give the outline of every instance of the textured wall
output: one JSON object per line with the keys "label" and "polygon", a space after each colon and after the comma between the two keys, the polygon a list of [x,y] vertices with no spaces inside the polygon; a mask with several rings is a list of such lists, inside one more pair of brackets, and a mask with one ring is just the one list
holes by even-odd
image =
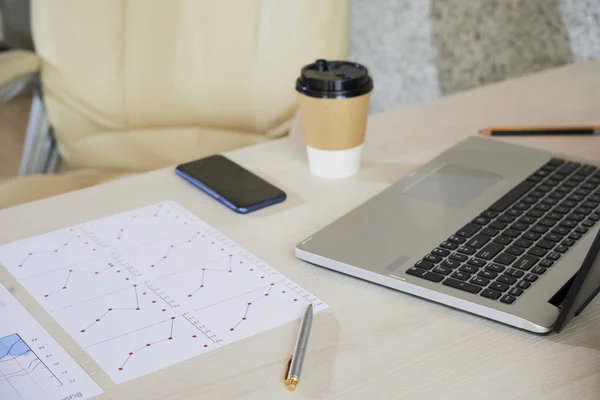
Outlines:
{"label": "textured wall", "polygon": [[374,76],[376,87],[372,97],[372,111],[382,111],[393,107],[406,105],[508,79],[583,60],[600,59],[600,0],[352,0],[351,19],[351,58],[368,66]]}

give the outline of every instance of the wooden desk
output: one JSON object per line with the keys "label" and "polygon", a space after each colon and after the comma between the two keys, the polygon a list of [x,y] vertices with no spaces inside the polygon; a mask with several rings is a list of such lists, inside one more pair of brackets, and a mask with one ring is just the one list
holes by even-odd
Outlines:
{"label": "wooden desk", "polygon": [[[176,176],[171,168],[0,211],[0,242],[12,241],[168,199],[174,199],[328,303],[331,308],[316,315],[302,381],[296,393],[287,392],[281,381],[286,359],[295,342],[298,323],[292,323],[198,357],[122,385],[116,385],[1,266],[0,279],[104,389],[103,399],[224,399],[228,398],[279,399],[586,399],[600,399],[600,302],[599,298],[560,335],[538,336],[307,264],[294,257],[294,246],[302,239],[398,180],[417,166],[481,127],[506,124],[599,124],[600,115],[600,62],[576,65],[483,88],[371,117],[363,169],[357,177],[338,181],[325,181],[309,175],[303,147],[297,133],[286,139],[229,153],[230,157],[283,188],[290,196],[285,203],[245,216],[232,213]],[[600,159],[600,137],[557,138],[514,138],[505,140]]]}

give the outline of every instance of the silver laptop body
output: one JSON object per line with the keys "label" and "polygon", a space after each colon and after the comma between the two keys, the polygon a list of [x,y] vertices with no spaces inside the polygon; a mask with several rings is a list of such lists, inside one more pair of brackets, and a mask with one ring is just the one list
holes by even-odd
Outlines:
{"label": "silver laptop body", "polygon": [[[480,292],[474,293],[409,274],[411,269],[435,249],[443,249],[442,253],[456,254],[459,250],[439,247],[509,192],[554,158],[594,165],[594,162],[502,142],[493,139],[473,136],[460,142],[414,172],[295,246],[297,257],[308,262],[510,325],[519,328],[538,333],[550,332],[559,314],[559,308],[551,301],[579,269],[598,231],[599,223],[587,228],[588,232],[584,234],[539,275],[533,274],[532,267],[520,260],[522,276],[496,299],[485,297],[481,294],[488,286],[482,286]],[[509,265],[497,264],[494,258],[481,260],[467,270],[472,272],[464,282],[468,283],[485,269],[484,263],[491,268],[494,264],[505,270],[497,276],[517,270]],[[510,305],[500,300],[530,273],[537,277]],[[473,260],[496,237],[503,235],[503,230],[497,229],[499,233],[486,244],[479,244],[474,254],[466,256]],[[448,273],[448,267],[442,268],[447,274],[437,274],[446,280],[468,262],[460,262]],[[518,232],[521,236],[512,237],[509,248],[530,228]],[[521,256],[515,255],[514,265],[529,250],[521,248],[524,252]],[[463,244],[456,243],[459,247],[467,244],[476,233],[465,239]],[[507,224],[507,230],[522,217],[515,216],[515,221]],[[556,250],[549,250],[547,255],[539,257],[540,262]],[[554,229],[550,226],[547,233],[541,234],[541,240]],[[559,207],[563,199],[550,207]],[[522,216],[527,216],[528,210],[524,208]],[[463,278],[451,280],[455,284]],[[518,201],[505,210],[514,208]]]}

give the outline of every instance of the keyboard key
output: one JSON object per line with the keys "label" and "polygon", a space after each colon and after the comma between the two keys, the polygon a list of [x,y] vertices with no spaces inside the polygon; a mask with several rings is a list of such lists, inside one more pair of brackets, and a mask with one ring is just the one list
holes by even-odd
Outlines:
{"label": "keyboard key", "polygon": [[510,265],[516,258],[515,256],[510,254],[504,253],[502,253],[494,259],[495,262],[504,265]]}
{"label": "keyboard key", "polygon": [[599,185],[597,184],[589,183],[585,183],[580,186],[583,189],[589,190],[593,190]]}
{"label": "keyboard key", "polygon": [[529,240],[535,241],[541,237],[541,234],[534,232],[529,231],[529,232],[524,233],[522,236],[522,238]]}
{"label": "keyboard key", "polygon": [[529,274],[525,276],[524,279],[525,280],[529,282],[535,282],[538,278],[538,276],[534,274]]}
{"label": "keyboard key", "polygon": [[503,283],[497,282],[491,282],[488,287],[491,289],[498,290],[496,291],[504,292],[508,290],[509,289],[509,285]]}
{"label": "keyboard key", "polygon": [[579,222],[581,222],[583,219],[584,221],[585,216],[581,214],[576,213],[572,213],[568,215],[567,214],[566,218],[572,220]]}
{"label": "keyboard key", "polygon": [[546,215],[546,218],[556,221],[560,220],[563,216],[564,215],[559,213],[553,212],[551,212]]}
{"label": "keyboard key", "polygon": [[488,242],[491,240],[491,237],[481,234],[477,234],[471,238],[466,244],[468,246],[478,249],[482,247]]}
{"label": "keyboard key", "polygon": [[515,222],[517,223],[512,224],[510,228],[514,230],[520,231],[524,231],[528,229],[529,227],[529,225],[524,223],[519,222]]}
{"label": "keyboard key", "polygon": [[527,254],[519,258],[516,263],[515,262],[511,267],[526,271],[530,269],[534,265],[538,262],[539,258],[535,256]]}
{"label": "keyboard key", "polygon": [[572,189],[578,186],[578,182],[573,180],[568,180],[562,185],[564,186]]}
{"label": "keyboard key", "polygon": [[500,301],[506,304],[512,304],[516,299],[514,296],[506,294],[506,295],[503,296]]}
{"label": "keyboard key", "polygon": [[566,207],[560,206],[556,206],[553,210],[553,212],[561,214],[565,214],[571,211],[571,209]]}
{"label": "keyboard key", "polygon": [[487,227],[485,228],[484,228],[479,232],[483,235],[487,235],[486,236],[492,237],[498,234],[499,232],[499,230]]}
{"label": "keyboard key", "polygon": [[597,222],[600,220],[600,213],[596,213],[592,214],[589,218],[591,220]]}
{"label": "keyboard key", "polygon": [[543,226],[539,225],[536,225],[531,228],[531,231],[542,234],[547,232],[548,231],[548,227]]}
{"label": "keyboard key", "polygon": [[450,278],[448,278],[441,284],[461,290],[469,292],[475,294],[479,292],[482,288],[478,286],[465,282],[464,282]]}
{"label": "keyboard key", "polygon": [[587,195],[591,194],[591,190],[587,189],[580,188],[580,189],[575,190],[574,193],[576,195],[585,196],[589,196]]}
{"label": "keyboard key", "polygon": [[441,264],[442,266],[447,267],[454,269],[460,266],[461,263],[457,261],[448,259],[445,259]]}
{"label": "keyboard key", "polygon": [[576,172],[581,175],[587,176],[595,172],[597,169],[596,167],[589,165],[584,165]]}
{"label": "keyboard key", "polygon": [[423,258],[425,261],[429,261],[435,263],[437,263],[441,261],[442,259],[442,257],[436,255],[430,254],[429,254]]}
{"label": "keyboard key", "polygon": [[450,255],[449,258],[453,260],[463,262],[467,260],[469,258],[466,255],[457,253],[454,253]]}
{"label": "keyboard key", "polygon": [[548,258],[554,261],[558,260],[560,258],[561,254],[556,252],[551,252],[547,255],[547,259]]}
{"label": "keyboard key", "polygon": [[498,236],[492,240],[496,243],[504,245],[507,245],[511,243],[513,239],[506,236]]}
{"label": "keyboard key", "polygon": [[497,243],[489,243],[482,249],[477,253],[477,257],[481,258],[485,260],[490,260],[494,257],[505,247]]}
{"label": "keyboard key", "polygon": [[541,225],[547,227],[551,227],[555,225],[556,223],[556,221],[548,218],[544,218],[538,221],[539,225]]}
{"label": "keyboard key", "polygon": [[578,173],[570,177],[570,179],[577,182],[581,182],[585,180],[585,176]]}
{"label": "keyboard key", "polygon": [[524,272],[523,271],[511,268],[508,268],[504,275],[506,275],[517,278],[521,278],[524,274]]}
{"label": "keyboard key", "polygon": [[429,280],[438,283],[443,280],[444,277],[426,270],[421,269],[416,267],[410,267],[406,272],[407,274],[415,276]]}
{"label": "keyboard key", "polygon": [[538,218],[544,215],[544,211],[540,210],[533,209],[533,210],[528,211],[526,215],[529,216],[536,218]]}
{"label": "keyboard key", "polygon": [[517,287],[513,287],[508,293],[509,295],[517,297],[521,295],[523,292],[523,290]]}
{"label": "keyboard key", "polygon": [[552,187],[544,184],[537,187],[536,190],[546,193],[553,189],[552,188]]}
{"label": "keyboard key", "polygon": [[507,267],[502,266],[498,264],[488,264],[485,268],[485,270],[499,273],[503,271]]}
{"label": "keyboard key", "polygon": [[543,178],[549,176],[550,174],[550,173],[542,168],[534,173],[534,174]]}
{"label": "keyboard key", "polygon": [[448,275],[454,271],[450,268],[439,265],[432,270],[432,272],[438,273],[444,275]]}
{"label": "keyboard key", "polygon": [[515,219],[515,217],[511,215],[504,214],[499,217],[498,216],[498,221],[504,222],[507,223],[512,223]]}
{"label": "keyboard key", "polygon": [[591,196],[588,199],[589,201],[600,202],[600,194],[595,194]]}
{"label": "keyboard key", "polygon": [[500,297],[502,293],[492,289],[485,289],[481,292],[481,296],[494,300],[496,300]]}
{"label": "keyboard key", "polygon": [[569,246],[569,247],[575,244],[576,242],[575,240],[567,238],[568,239],[564,239],[561,243],[561,245],[565,246]]}
{"label": "keyboard key", "polygon": [[476,251],[476,249],[468,246],[461,246],[456,250],[459,252],[464,254],[471,255],[475,253]]}
{"label": "keyboard key", "polygon": [[502,283],[510,285],[514,284],[517,280],[516,278],[506,275],[500,275],[496,280],[496,282]]}
{"label": "keyboard key", "polygon": [[550,179],[550,178],[546,180],[545,183],[551,186],[555,186],[559,184],[561,182],[559,181],[554,179]]}
{"label": "keyboard key", "polygon": [[536,175],[532,175],[527,178],[527,181],[535,183],[538,183],[542,181],[544,179],[541,177]]}
{"label": "keyboard key", "polygon": [[528,254],[530,254],[534,256],[541,257],[545,255],[548,251],[548,250],[538,247],[534,247],[528,250]]}
{"label": "keyboard key", "polygon": [[502,222],[498,221],[494,221],[488,225],[492,228],[494,229],[501,230],[507,227],[507,223]]}
{"label": "keyboard key", "polygon": [[513,216],[514,217],[518,217],[522,215],[525,210],[529,209],[530,206],[523,203],[519,203],[513,208],[505,212],[505,215]]}
{"label": "keyboard key", "polygon": [[556,167],[562,165],[564,162],[564,160],[557,158],[553,158],[549,160],[546,165],[550,165],[554,167]]}
{"label": "keyboard key", "polygon": [[534,182],[527,181],[523,181],[503,196],[492,205],[489,209],[493,211],[500,212],[505,210],[524,195],[535,186]]}
{"label": "keyboard key", "polygon": [[543,267],[547,268],[552,266],[554,262],[553,261],[548,259],[543,259],[545,260],[540,261],[539,265]]}
{"label": "keyboard key", "polygon": [[580,226],[575,229],[575,232],[583,234],[587,233],[588,229],[587,227]]}
{"label": "keyboard key", "polygon": [[564,253],[569,250],[569,246],[559,245],[553,250],[557,251],[555,252]]}
{"label": "keyboard key", "polygon": [[487,218],[491,218],[489,219],[495,218],[498,214],[499,213],[494,211],[488,210],[487,210],[482,213],[481,214],[482,217]]}
{"label": "keyboard key", "polygon": [[451,242],[445,241],[440,244],[440,247],[447,249],[453,250],[457,248],[458,246],[458,244]]}
{"label": "keyboard key", "polygon": [[[531,192],[530,191],[528,199],[529,198],[531,198],[538,199],[544,196],[545,194],[546,193],[540,190],[536,190]],[[522,201],[525,202],[525,199]]]}
{"label": "keyboard key", "polygon": [[520,234],[520,232],[516,230],[512,229],[506,229],[500,234],[511,238],[515,238],[519,236]]}
{"label": "keyboard key", "polygon": [[565,196],[565,194],[560,192],[561,191],[555,191],[549,194],[549,198],[556,199],[556,200],[560,200],[564,198]]}
{"label": "keyboard key", "polygon": [[456,271],[450,276],[457,279],[458,279],[462,281],[467,281],[471,276],[470,274],[460,271]]}
{"label": "keyboard key", "polygon": [[552,233],[564,236],[570,232],[570,229],[566,227],[560,226],[558,226],[551,230]]}
{"label": "keyboard key", "polygon": [[481,229],[481,226],[476,224],[470,223],[469,223],[459,230],[456,234],[458,236],[469,238],[475,234],[475,233]]}
{"label": "keyboard key", "polygon": [[465,264],[463,266],[459,268],[460,271],[465,272],[470,274],[477,273],[479,270],[479,268],[471,265]]}
{"label": "keyboard key", "polygon": [[591,213],[592,211],[592,209],[587,207],[583,207],[581,206],[577,208],[573,211],[576,213],[587,215]]}
{"label": "keyboard key", "polygon": [[467,240],[463,237],[458,236],[454,235],[453,235],[448,238],[449,243],[450,242],[460,244],[464,243]]}
{"label": "keyboard key", "polygon": [[566,194],[570,193],[572,189],[568,186],[565,185],[558,187],[555,191],[559,193]]}
{"label": "keyboard key", "polygon": [[477,285],[484,286],[488,285],[490,281],[490,280],[481,277],[475,276],[469,282]]}
{"label": "keyboard key", "polygon": [[559,242],[563,239],[563,235],[561,235],[553,233],[550,233],[544,236],[544,240],[550,241],[553,242]]}
{"label": "keyboard key", "polygon": [[544,249],[549,250],[553,248],[555,244],[555,243],[545,240],[541,240],[536,243],[536,246]]}
{"label": "keyboard key", "polygon": [[534,204],[537,202],[538,198],[543,196],[543,193],[539,192],[537,193],[540,195],[536,195],[532,196],[530,193],[530,195],[525,197],[522,199],[522,203],[529,204],[529,205]]}
{"label": "keyboard key", "polygon": [[577,225],[577,221],[572,220],[568,219],[565,219],[559,223],[559,226],[564,227],[570,229],[575,228]]}
{"label": "keyboard key", "polygon": [[474,258],[472,258],[468,260],[467,263],[468,264],[475,266],[479,268],[484,267],[486,264],[487,263],[482,260]]}
{"label": "keyboard key", "polygon": [[590,201],[586,201],[581,204],[581,206],[589,208],[594,209],[600,205],[600,203],[598,202]]}
{"label": "keyboard key", "polygon": [[538,275],[541,275],[546,272],[547,269],[543,267],[538,265],[539,266],[535,266],[532,270],[532,272]]}
{"label": "keyboard key", "polygon": [[445,249],[437,248],[435,248],[432,252],[432,254],[437,255],[443,257],[444,257],[450,254],[450,251]]}
{"label": "keyboard key", "polygon": [[595,225],[596,221],[589,219],[582,222],[582,225],[586,227],[593,227]]}
{"label": "keyboard key", "polygon": [[570,200],[564,200],[560,205],[560,206],[565,207],[571,209],[577,206],[578,203],[574,201]]}
{"label": "keyboard key", "polygon": [[471,221],[475,224],[481,225],[485,225],[489,223],[490,221],[490,219],[488,218],[482,217],[478,217],[472,220],[474,221]]}
{"label": "keyboard key", "polygon": [[585,195],[577,194],[573,194],[567,197],[569,198],[566,199],[573,201],[578,202],[582,201],[585,197]]}
{"label": "keyboard key", "polygon": [[483,270],[478,273],[477,276],[482,277],[488,279],[494,279],[498,275],[496,272],[492,271],[490,271],[486,269],[487,270]]}
{"label": "keyboard key", "polygon": [[556,172],[568,175],[570,174],[577,169],[580,165],[579,163],[571,162],[567,162],[561,166]]}
{"label": "keyboard key", "polygon": [[505,249],[506,253],[518,256],[522,254],[524,251],[524,249],[519,247],[514,246],[510,246],[506,250]]}
{"label": "keyboard key", "polygon": [[534,243],[530,240],[529,240],[521,238],[521,239],[516,240],[514,243],[515,246],[518,246],[522,248],[527,248],[529,247]]}
{"label": "keyboard key", "polygon": [[570,239],[577,240],[581,238],[582,234],[577,232],[574,232],[569,235],[569,237]]}
{"label": "keyboard key", "polygon": [[516,285],[516,287],[520,288],[525,290],[531,286],[531,283],[527,281],[521,280],[523,281],[519,281]]}
{"label": "keyboard key", "polygon": [[537,220],[537,219],[531,216],[526,215],[526,216],[521,217],[518,221],[525,224],[531,224],[536,222]]}
{"label": "keyboard key", "polygon": [[546,198],[542,200],[542,204],[540,204],[535,207],[536,209],[546,211],[550,209],[551,207],[549,206],[556,205],[558,202],[558,200],[554,198],[550,197],[546,197]]}
{"label": "keyboard key", "polygon": [[415,263],[415,266],[420,268],[422,269],[429,270],[434,267],[434,263],[430,262],[431,261],[420,260]]}

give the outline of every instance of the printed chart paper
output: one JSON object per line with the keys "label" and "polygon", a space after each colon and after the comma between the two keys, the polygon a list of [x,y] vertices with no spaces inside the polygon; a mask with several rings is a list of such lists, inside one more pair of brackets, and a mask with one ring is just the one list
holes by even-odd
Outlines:
{"label": "printed chart paper", "polygon": [[327,307],[323,302],[288,279],[179,205],[173,202],[164,202],[69,228],[0,246],[0,261],[59,323],[118,384],[127,381],[300,318],[310,302],[317,312]]}
{"label": "printed chart paper", "polygon": [[50,335],[24,308],[4,286],[0,285],[0,400],[39,400],[86,399],[101,394],[102,390],[88,374],[82,369]]}

